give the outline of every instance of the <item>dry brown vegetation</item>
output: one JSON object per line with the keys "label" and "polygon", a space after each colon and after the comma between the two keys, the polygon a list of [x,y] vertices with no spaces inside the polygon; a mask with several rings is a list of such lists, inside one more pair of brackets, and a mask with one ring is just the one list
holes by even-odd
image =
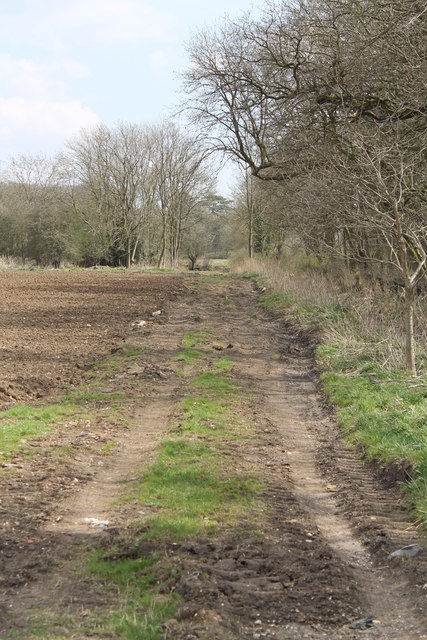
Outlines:
{"label": "dry brown vegetation", "polygon": [[[405,350],[404,313],[401,302],[392,289],[382,286],[372,278],[355,277],[355,273],[338,262],[323,269],[301,263],[301,259],[290,258],[281,260],[257,258],[253,260],[238,260],[233,268],[237,273],[255,272],[263,277],[275,291],[282,292],[284,296],[284,301],[290,315],[317,328],[323,340],[339,341],[342,349],[347,355],[361,353],[368,355],[381,365],[389,369],[400,367],[404,359]],[[425,322],[427,311],[427,297],[424,293],[417,301],[415,309],[415,317],[417,356],[421,372],[425,368],[427,349],[427,328]]]}

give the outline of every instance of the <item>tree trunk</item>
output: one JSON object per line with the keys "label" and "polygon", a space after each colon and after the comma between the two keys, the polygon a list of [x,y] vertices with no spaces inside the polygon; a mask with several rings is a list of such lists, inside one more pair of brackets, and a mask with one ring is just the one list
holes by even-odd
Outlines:
{"label": "tree trunk", "polygon": [[252,182],[252,178],[249,173],[249,171],[246,167],[245,174],[246,198],[246,203],[248,215],[248,256],[251,260],[253,256],[253,216],[254,210],[253,203]]}
{"label": "tree trunk", "polygon": [[129,270],[131,266],[131,241],[130,236],[127,240],[126,257],[126,266]]}
{"label": "tree trunk", "polygon": [[162,246],[162,248],[158,261],[158,268],[164,268],[165,264],[165,246]]}
{"label": "tree trunk", "polygon": [[411,278],[407,251],[407,247],[402,230],[400,215],[397,205],[394,208],[394,213],[396,224],[396,235],[400,248],[400,258],[401,270],[404,279],[405,297],[405,335],[406,339],[405,358],[406,367],[415,377],[416,373],[415,350],[414,331],[414,313],[415,291],[415,283],[413,278]]}
{"label": "tree trunk", "polygon": [[166,243],[166,223],[165,214],[163,211],[162,216],[162,246],[161,251],[158,262],[158,268],[164,268],[165,266]]}
{"label": "tree trunk", "polygon": [[415,351],[414,330],[414,300],[415,298],[413,285],[405,285],[405,324],[406,342],[405,357],[407,370],[408,369],[415,377],[416,373]]}
{"label": "tree trunk", "polygon": [[136,239],[132,253],[131,261],[132,265],[135,261],[135,259],[137,248],[139,243],[139,239]]}
{"label": "tree trunk", "polygon": [[251,260],[253,256],[253,211],[251,206],[249,209],[249,224],[248,245],[248,255]]}

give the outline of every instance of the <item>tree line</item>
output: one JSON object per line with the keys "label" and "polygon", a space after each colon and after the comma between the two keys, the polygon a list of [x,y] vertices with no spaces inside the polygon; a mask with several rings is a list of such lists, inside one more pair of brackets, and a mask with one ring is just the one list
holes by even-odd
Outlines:
{"label": "tree line", "polygon": [[180,254],[188,255],[193,265],[198,256],[208,248],[220,250],[222,218],[227,206],[225,199],[215,194],[215,176],[206,148],[197,137],[184,133],[174,123],[143,126],[123,122],[111,128],[101,124],[67,142],[67,151],[52,158],[36,156],[13,157],[3,171],[0,186],[0,254],[32,259],[38,264],[60,265],[64,259],[86,266],[98,265],[127,266],[139,261],[164,267],[176,265]]}
{"label": "tree line", "polygon": [[179,255],[187,254],[193,266],[199,254],[241,246],[227,201],[216,195],[211,157],[215,151],[237,163],[243,174],[234,199],[235,218],[245,217],[247,252],[279,252],[291,241],[323,261],[335,255],[356,274],[365,273],[398,294],[404,302],[406,322],[406,365],[415,373],[414,306],[418,292],[425,291],[427,267],[427,8],[424,0],[268,0],[259,14],[224,20],[219,26],[195,33],[188,47],[190,62],[184,74],[184,110],[191,125],[183,132],[174,122],[146,126],[122,123],[110,128],[101,124],[69,141],[65,152],[53,158],[23,156],[11,160],[0,178],[0,254],[12,255],[58,266],[64,258],[85,265],[101,264],[130,266],[134,261],[176,266]]}
{"label": "tree line", "polygon": [[261,246],[266,237],[280,249],[284,239],[297,235],[304,248],[317,256],[338,255],[353,270],[364,270],[379,279],[393,281],[404,299],[406,312],[406,366],[415,373],[413,314],[416,291],[425,286],[427,265],[427,172],[426,161],[427,123],[427,8],[425,0],[323,0],[267,1],[259,17],[248,14],[237,20],[226,19],[220,27],[198,32],[189,45],[190,64],[185,76],[186,108],[192,120],[204,134],[209,146],[234,159],[246,172],[243,196],[246,202],[249,253],[256,239]]}

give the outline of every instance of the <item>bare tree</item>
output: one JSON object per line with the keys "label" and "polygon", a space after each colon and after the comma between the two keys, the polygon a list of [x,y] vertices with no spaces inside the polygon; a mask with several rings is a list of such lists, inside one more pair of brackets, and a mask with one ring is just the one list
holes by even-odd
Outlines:
{"label": "bare tree", "polygon": [[156,177],[156,191],[159,207],[161,223],[161,248],[158,261],[159,266],[165,266],[167,251],[172,266],[177,263],[183,235],[199,202],[203,201],[212,188],[213,179],[207,172],[207,152],[196,138],[182,133],[174,123],[165,123],[152,129],[155,150],[153,158],[153,167]]}
{"label": "bare tree", "polygon": [[102,124],[90,131],[81,133],[80,136],[68,143],[71,174],[73,185],[74,202],[76,208],[89,228],[94,232],[101,230],[108,240],[111,261],[115,263],[123,261],[129,268],[139,237],[139,232],[144,222],[144,196],[147,197],[147,183],[151,178],[152,169],[148,134],[142,127],[121,122],[112,131]]}
{"label": "bare tree", "polygon": [[288,205],[281,208],[288,222],[293,216],[296,227],[310,246],[322,246],[353,259],[364,260],[368,268],[376,260],[398,272],[405,290],[407,338],[406,366],[415,373],[412,321],[413,297],[417,284],[426,274],[426,177],[427,51],[425,2],[358,0],[297,0],[291,4],[282,0],[267,4],[260,18],[255,20],[248,15],[236,22],[228,20],[216,31],[199,33],[190,44],[191,66],[186,73],[185,84],[189,99],[188,108],[194,121],[204,128],[213,147],[244,163],[254,176],[266,182],[280,183]]}

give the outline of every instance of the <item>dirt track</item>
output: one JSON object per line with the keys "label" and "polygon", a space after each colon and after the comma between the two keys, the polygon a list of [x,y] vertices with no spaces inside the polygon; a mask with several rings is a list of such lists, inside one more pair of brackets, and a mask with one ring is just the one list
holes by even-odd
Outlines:
{"label": "dirt track", "polygon": [[[35,614],[52,615],[83,612],[105,606],[105,594],[96,593],[89,582],[72,572],[82,550],[122,531],[135,517],[132,506],[111,506],[150,459],[161,436],[166,430],[175,402],[185,393],[188,375],[177,375],[173,357],[185,332],[204,323],[213,330],[212,344],[232,345],[233,377],[253,394],[249,412],[257,437],[249,443],[229,445],[230,464],[246,464],[263,479],[264,529],[262,539],[251,534],[189,541],[166,549],[181,570],[173,583],[167,583],[182,597],[178,616],[165,625],[164,637],[170,639],[193,638],[348,639],[358,638],[407,639],[427,638],[425,574],[425,553],[412,563],[391,561],[387,554],[403,545],[417,541],[416,531],[408,528],[396,488],[385,489],[354,453],[343,449],[336,426],[317,389],[310,342],[280,319],[272,317],[256,306],[257,294],[251,282],[218,277],[194,286],[194,281],[159,277],[146,282],[159,287],[143,312],[161,304],[165,309],[160,322],[150,320],[148,328],[130,334],[132,341],[144,346],[135,387],[135,363],[121,376],[102,382],[107,388],[125,392],[133,400],[129,425],[119,428],[100,411],[93,424],[69,423],[34,444],[37,454],[30,459],[18,454],[0,478],[2,486],[0,509],[1,525],[0,638],[19,631],[24,638]],[[105,341],[104,353],[134,320],[140,319],[141,301],[132,299],[123,318]],[[369,615],[374,616],[373,628],[363,631],[349,630],[349,623]],[[95,530],[83,521],[88,516],[110,522],[108,531]],[[143,276],[120,276],[128,287],[131,282],[146,291]],[[69,446],[67,459],[52,457],[52,447]],[[112,438],[117,447],[107,459],[100,448]],[[87,638],[64,628],[62,637]],[[108,306],[109,294],[107,288],[102,303]],[[96,358],[95,347],[88,360]]]}

